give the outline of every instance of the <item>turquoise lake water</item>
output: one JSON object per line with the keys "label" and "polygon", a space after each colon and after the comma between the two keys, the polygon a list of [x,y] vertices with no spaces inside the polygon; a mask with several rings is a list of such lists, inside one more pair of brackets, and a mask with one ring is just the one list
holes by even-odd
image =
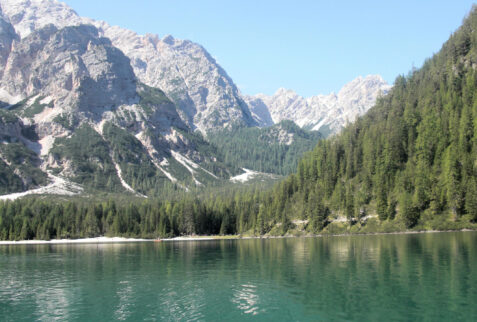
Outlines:
{"label": "turquoise lake water", "polygon": [[477,232],[442,233],[275,239],[265,240],[220,240],[216,241],[69,245],[28,245],[0,246],[0,321],[54,320],[87,321],[126,320],[130,321],[181,320],[230,321],[244,320],[317,321],[394,321],[424,320],[431,321],[477,321]]}

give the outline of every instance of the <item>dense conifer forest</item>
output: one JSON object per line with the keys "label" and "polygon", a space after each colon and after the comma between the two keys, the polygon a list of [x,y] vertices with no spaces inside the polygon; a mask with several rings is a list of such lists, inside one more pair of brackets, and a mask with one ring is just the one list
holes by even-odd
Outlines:
{"label": "dense conifer forest", "polygon": [[213,145],[221,152],[226,163],[239,167],[250,169],[262,172],[284,175],[288,175],[296,171],[297,165],[303,154],[313,148],[322,137],[320,133],[315,131],[306,131],[297,126],[294,122],[286,120],[267,128],[261,128],[255,127],[249,128],[245,127],[232,129],[228,129],[209,134],[208,138]]}

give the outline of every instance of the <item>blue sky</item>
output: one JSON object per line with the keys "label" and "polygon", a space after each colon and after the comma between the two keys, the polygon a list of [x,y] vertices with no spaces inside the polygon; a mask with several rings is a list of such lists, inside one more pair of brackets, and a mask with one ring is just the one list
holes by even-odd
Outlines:
{"label": "blue sky", "polygon": [[227,72],[245,94],[263,93],[272,94],[280,87],[293,89],[300,95],[309,96],[338,90],[346,83],[360,75],[379,74],[391,84],[397,75],[406,74],[413,66],[420,67],[424,60],[440,49],[443,43],[460,25],[462,20],[472,7],[472,1],[458,0],[410,1],[319,1],[243,0],[239,1],[193,0],[189,1],[181,0],[68,0],[64,1],[81,15],[101,20],[133,30],[141,34],[152,33],[162,36],[170,34],[176,38],[189,39],[203,45]]}

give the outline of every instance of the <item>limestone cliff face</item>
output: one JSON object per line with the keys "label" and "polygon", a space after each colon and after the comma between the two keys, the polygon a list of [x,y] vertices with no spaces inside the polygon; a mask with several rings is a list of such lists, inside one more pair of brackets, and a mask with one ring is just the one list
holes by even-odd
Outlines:
{"label": "limestone cliff face", "polygon": [[[92,25],[67,26],[61,29],[51,24],[35,30],[21,39],[12,32],[5,19],[5,27],[0,32],[0,37],[6,45],[1,57],[3,61],[0,82],[0,99],[2,103],[0,133],[0,171],[8,177],[13,191],[25,190],[46,182],[46,171],[53,171],[63,177],[96,189],[107,189],[111,191],[125,190],[142,195],[168,181],[184,187],[203,184],[209,180],[218,180],[214,173],[204,167],[227,174],[227,169],[219,165],[214,166],[217,156],[199,152],[207,143],[193,133],[180,117],[174,103],[170,101],[160,89],[145,85],[137,79],[129,59]],[[29,156],[12,159],[8,156],[21,154]]]}
{"label": "limestone cliff face", "polygon": [[179,114],[184,122],[193,130],[199,130],[203,133],[234,125],[249,126],[269,126],[284,120],[293,120],[303,128],[321,131],[325,135],[336,133],[346,124],[355,120],[357,116],[364,114],[374,103],[379,93],[385,93],[390,87],[377,75],[359,77],[346,85],[338,94],[319,95],[308,98],[301,97],[291,90],[280,89],[272,96],[259,94],[254,96],[243,96],[228,75],[202,46],[187,40],[181,40],[168,36],[161,38],[153,34],[139,35],[132,31],[80,16],[66,4],[53,0],[0,0],[0,5],[21,38],[48,24],[52,24],[60,28],[73,25],[91,24],[96,26],[100,35],[111,40],[112,45],[120,49],[129,59],[137,79],[150,86],[161,88],[169,98],[177,105]]}
{"label": "limestone cliff face", "polygon": [[140,36],[131,31],[116,27],[111,27],[105,23],[95,23],[102,31],[105,36],[111,39],[113,44],[119,48],[131,58],[131,63],[138,78],[144,83],[164,90],[167,96],[178,105],[183,120],[193,129],[197,129],[204,133],[208,131],[234,125],[251,126],[255,124],[247,105],[243,100],[236,86],[230,78],[203,47],[190,41],[175,39],[171,36],[167,36],[161,39],[154,35]]}
{"label": "limestone cliff face", "polygon": [[0,9],[0,78],[3,73],[4,66],[9,55],[12,47],[12,43],[19,38],[15,31],[13,26],[10,23],[7,18],[4,17],[3,13]]}
{"label": "limestone cliff face", "polygon": [[[292,90],[280,89],[272,96],[261,94],[245,98],[249,104],[254,115],[258,115],[257,119],[264,120],[260,122],[264,127],[270,125],[270,118],[274,124],[284,120],[291,120],[301,127],[310,130],[320,131],[325,136],[336,133],[349,122],[353,122],[357,117],[366,113],[374,104],[378,96],[386,94],[390,87],[379,75],[371,75],[364,77],[359,77],[344,86],[337,94],[333,93],[326,95],[319,95],[307,98],[301,97]],[[269,117],[264,111],[269,111]]]}
{"label": "limestone cliff face", "polygon": [[[17,97],[21,100],[36,95],[50,96],[56,107],[67,110],[76,108],[84,110],[132,103],[137,98],[136,91],[136,79],[127,57],[119,50],[111,45],[110,39],[98,37],[98,33],[96,27],[83,25],[73,27],[69,27],[59,30],[54,25],[49,25],[32,33],[16,43],[8,56],[1,81],[2,89],[12,97]],[[7,103],[18,103],[11,100]]]}
{"label": "limestone cliff face", "polygon": [[22,38],[51,23],[58,28],[83,24],[91,24],[96,26],[101,36],[109,38],[114,46],[120,49],[130,58],[132,67],[138,79],[146,85],[161,88],[172,101],[178,106],[181,117],[193,130],[197,129],[204,133],[213,130],[235,125],[246,126],[256,125],[248,107],[241,96],[236,86],[227,74],[203,47],[190,41],[174,39],[171,35],[161,39],[156,35],[138,35],[132,31],[115,26],[111,26],[106,23],[78,16],[73,10],[63,3],[53,0],[1,0],[0,4],[13,25]]}

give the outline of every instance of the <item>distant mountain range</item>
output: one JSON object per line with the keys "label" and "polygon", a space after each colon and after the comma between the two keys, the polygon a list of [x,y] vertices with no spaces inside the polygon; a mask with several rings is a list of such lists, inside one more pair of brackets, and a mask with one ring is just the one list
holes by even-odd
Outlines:
{"label": "distant mountain range", "polygon": [[370,75],[363,78],[360,76],[344,86],[337,94],[333,93],[326,95],[319,95],[307,98],[297,95],[294,91],[281,88],[272,96],[261,94],[246,97],[246,100],[250,107],[253,114],[260,125],[265,126],[281,122],[283,120],[291,120],[301,127],[309,130],[318,131],[325,136],[336,133],[347,124],[355,121],[358,116],[364,115],[375,103],[378,96],[386,94],[391,87],[378,75]]}
{"label": "distant mountain range", "polygon": [[[272,96],[258,95],[252,97],[242,95],[232,80],[203,47],[190,41],[152,35],[140,35],[128,30],[80,16],[64,3],[52,0],[0,0],[0,105],[0,140],[0,194],[23,191],[45,185],[56,178],[65,178],[88,189],[116,192],[128,191],[141,196],[158,194],[161,189],[178,187],[183,189],[222,182],[240,173],[241,163],[231,164],[226,161],[221,151],[207,139],[215,133],[236,133],[233,129],[267,127],[284,120],[292,120],[305,129],[320,131],[325,136],[337,132],[344,125],[367,111],[374,103],[379,93],[384,93],[390,88],[378,75],[359,78],[348,84],[338,94],[322,95],[306,99],[282,89]],[[285,135],[291,137],[299,132],[292,126],[286,126],[291,132]],[[277,144],[284,144],[282,136],[275,138]],[[315,143],[317,136],[305,137]]]}

